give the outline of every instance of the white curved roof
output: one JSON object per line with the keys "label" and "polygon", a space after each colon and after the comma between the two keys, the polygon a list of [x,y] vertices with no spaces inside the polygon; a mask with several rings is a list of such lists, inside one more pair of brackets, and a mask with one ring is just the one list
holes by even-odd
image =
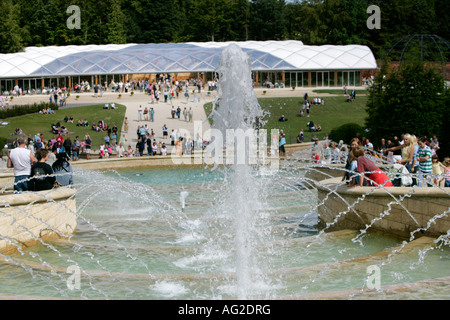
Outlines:
{"label": "white curved roof", "polygon": [[373,69],[377,67],[374,55],[367,46],[356,45],[336,46],[332,45],[314,46],[306,46],[300,41],[288,40],[290,41],[256,41],[234,42],[203,42],[151,44],[97,45],[73,46],[28,47],[22,52],[10,54],[0,54],[0,78],[17,78],[112,74],[152,73],[167,72],[175,73],[190,72],[201,72],[216,71],[222,49],[232,43],[237,45],[248,54],[251,60],[253,70],[360,70]]}

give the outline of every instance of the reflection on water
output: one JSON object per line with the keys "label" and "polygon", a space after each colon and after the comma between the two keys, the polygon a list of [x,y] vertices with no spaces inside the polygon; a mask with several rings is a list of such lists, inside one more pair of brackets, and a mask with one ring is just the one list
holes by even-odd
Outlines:
{"label": "reflection on water", "polygon": [[[77,184],[78,230],[69,241],[53,242],[28,248],[11,256],[14,262],[0,264],[1,283],[0,290],[1,294],[28,295],[50,297],[156,299],[219,299],[237,296],[236,281],[236,252],[233,223],[224,209],[227,205],[224,200],[234,187],[225,170],[198,167],[186,169],[178,168],[128,170],[101,173],[76,170]],[[365,288],[368,266],[382,263],[381,280],[383,285],[408,282],[449,276],[450,253],[447,245],[424,251],[419,249],[379,260],[364,257],[400,246],[400,240],[368,234],[362,238],[362,243],[353,240],[359,233],[351,232],[331,236],[317,231],[317,197],[315,189],[299,188],[306,181],[302,171],[290,168],[279,172],[274,176],[260,176],[253,172],[259,183],[271,186],[264,200],[266,207],[257,209],[261,218],[255,221],[256,238],[251,260],[255,265],[252,275],[251,297],[268,298],[298,295],[323,291],[351,289],[361,290]],[[67,285],[70,275],[66,268],[76,265],[80,270],[80,289],[70,290]],[[360,295],[353,292],[343,296],[348,298],[375,299],[392,298],[385,294]],[[448,292],[441,288],[430,293],[428,288],[422,298],[448,298]],[[188,192],[185,202],[185,211],[181,210],[180,192]]]}

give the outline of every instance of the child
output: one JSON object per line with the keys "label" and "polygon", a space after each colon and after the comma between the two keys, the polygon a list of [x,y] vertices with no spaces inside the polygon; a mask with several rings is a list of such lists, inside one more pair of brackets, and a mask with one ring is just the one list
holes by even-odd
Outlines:
{"label": "child", "polygon": [[354,152],[350,152],[349,157],[350,166],[349,167],[349,171],[353,174],[351,175],[350,176],[350,181],[347,186],[350,187],[357,185],[359,185],[359,177],[357,173],[357,159],[353,153]]}
{"label": "child", "polygon": [[100,146],[100,158],[105,158],[105,146],[106,145],[102,144]]}
{"label": "child", "polygon": [[441,175],[443,172],[443,171],[440,166],[444,167],[439,161],[439,159],[437,155],[435,153],[432,157],[432,167],[433,183],[438,186],[440,185],[440,183],[444,180],[441,176]]}
{"label": "child", "polygon": [[163,156],[167,156],[167,149],[165,144],[163,144],[161,150],[161,155]]}
{"label": "child", "polygon": [[313,152],[312,159],[314,162],[314,163],[319,164],[320,162],[320,157],[318,153],[317,152]]}
{"label": "child", "polygon": [[444,164],[443,164],[439,162],[439,166],[444,170],[445,182],[445,187],[450,187],[450,157],[446,157],[444,160]]}

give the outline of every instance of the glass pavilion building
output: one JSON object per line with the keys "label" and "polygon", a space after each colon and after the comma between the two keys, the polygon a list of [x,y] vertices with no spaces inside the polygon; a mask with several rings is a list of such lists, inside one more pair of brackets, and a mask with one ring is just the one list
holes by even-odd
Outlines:
{"label": "glass pavilion building", "polygon": [[195,78],[201,77],[204,83],[215,78],[215,71],[218,65],[222,49],[231,43],[237,44],[249,55],[252,66],[252,76],[256,87],[261,87],[267,82],[283,84],[287,87],[342,87],[345,83],[349,86],[361,86],[363,81],[363,72],[377,68],[375,57],[367,46],[355,45],[337,46],[333,45],[311,46],[304,45],[301,41],[246,41],[244,42],[206,42],[149,44],[97,45],[50,47],[29,47],[22,52],[11,54],[0,54],[0,92],[10,91],[17,85],[25,92],[39,92],[45,88],[58,87],[72,88],[75,84],[85,80],[92,84],[125,81],[130,78],[137,77],[151,79],[155,74],[168,73],[176,78],[182,74],[195,74]]}

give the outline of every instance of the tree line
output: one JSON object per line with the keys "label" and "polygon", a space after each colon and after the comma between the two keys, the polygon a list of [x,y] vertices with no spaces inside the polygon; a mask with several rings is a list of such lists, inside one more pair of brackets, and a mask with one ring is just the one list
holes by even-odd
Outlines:
{"label": "tree line", "polygon": [[[398,39],[408,34],[435,34],[445,38],[450,32],[446,12],[450,12],[449,0],[254,0],[63,0],[1,0],[0,8],[0,53],[17,52],[28,46],[53,46],[99,44],[187,42],[266,40],[300,40],[307,45],[332,44],[336,45],[359,44],[370,46],[378,59]],[[366,23],[371,14],[366,12],[369,5],[377,5],[380,9],[381,29],[369,29]],[[67,21],[71,15],[65,11],[73,4],[80,8],[80,29],[68,29]]]}

